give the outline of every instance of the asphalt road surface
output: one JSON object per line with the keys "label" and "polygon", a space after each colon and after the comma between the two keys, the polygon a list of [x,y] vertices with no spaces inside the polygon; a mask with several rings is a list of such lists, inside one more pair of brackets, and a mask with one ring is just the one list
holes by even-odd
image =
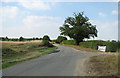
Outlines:
{"label": "asphalt road surface", "polygon": [[50,54],[42,56],[38,58],[31,60],[23,62],[24,63],[17,64],[11,67],[7,68],[3,70],[2,71],[2,75],[5,76],[83,76],[85,75],[84,68],[84,60],[90,57],[91,56],[97,55],[94,53],[86,53],[70,48],[71,47],[58,46],[58,49],[54,52]]}

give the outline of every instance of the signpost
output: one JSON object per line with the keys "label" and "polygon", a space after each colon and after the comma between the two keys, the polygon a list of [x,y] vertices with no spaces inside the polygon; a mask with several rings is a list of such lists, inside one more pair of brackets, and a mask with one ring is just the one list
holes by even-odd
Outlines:
{"label": "signpost", "polygon": [[106,46],[98,46],[98,50],[105,52],[106,50]]}

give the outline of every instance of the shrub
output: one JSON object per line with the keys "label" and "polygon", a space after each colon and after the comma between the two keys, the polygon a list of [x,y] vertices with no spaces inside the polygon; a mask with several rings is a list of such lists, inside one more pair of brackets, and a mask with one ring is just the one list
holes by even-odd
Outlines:
{"label": "shrub", "polygon": [[55,42],[60,44],[62,41],[67,40],[67,38],[63,36],[58,36],[57,40]]}
{"label": "shrub", "polygon": [[2,50],[2,56],[7,56],[5,55],[9,56],[13,54],[16,54],[16,52],[11,49],[7,47],[3,47]]}
{"label": "shrub", "polygon": [[76,44],[75,40],[66,40],[60,43],[63,44],[72,45],[76,45]]}
{"label": "shrub", "polygon": [[19,41],[24,41],[24,39],[25,38],[21,37],[20,36]]}
{"label": "shrub", "polygon": [[43,38],[43,40],[46,40],[51,41],[48,35],[45,35]]}
{"label": "shrub", "polygon": [[41,44],[42,46],[53,47],[53,45],[51,43],[50,44],[48,40],[43,40]]}
{"label": "shrub", "polygon": [[91,41],[80,42],[79,45],[84,47],[89,48],[96,49],[97,51],[99,45],[100,46],[106,46],[106,52],[114,52],[118,51],[118,47],[119,49],[118,44],[120,42],[112,42],[108,41],[96,40],[89,40]]}

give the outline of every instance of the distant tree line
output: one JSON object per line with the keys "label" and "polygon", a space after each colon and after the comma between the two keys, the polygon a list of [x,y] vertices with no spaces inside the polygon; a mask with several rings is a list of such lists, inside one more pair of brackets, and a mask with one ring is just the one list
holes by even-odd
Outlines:
{"label": "distant tree line", "polygon": [[18,38],[12,38],[4,37],[0,37],[0,41],[25,41],[38,40],[42,40],[42,38],[37,38],[39,37],[34,38],[36,37],[30,38],[26,38],[22,37]]}

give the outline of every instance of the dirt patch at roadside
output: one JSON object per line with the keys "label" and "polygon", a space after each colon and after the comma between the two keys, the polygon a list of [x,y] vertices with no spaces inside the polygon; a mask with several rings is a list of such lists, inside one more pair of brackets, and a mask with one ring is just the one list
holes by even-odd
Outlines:
{"label": "dirt patch at roadside", "polygon": [[95,56],[91,57],[85,61],[86,72],[88,75],[89,76],[117,76],[118,70],[118,55],[98,55],[100,56]]}

